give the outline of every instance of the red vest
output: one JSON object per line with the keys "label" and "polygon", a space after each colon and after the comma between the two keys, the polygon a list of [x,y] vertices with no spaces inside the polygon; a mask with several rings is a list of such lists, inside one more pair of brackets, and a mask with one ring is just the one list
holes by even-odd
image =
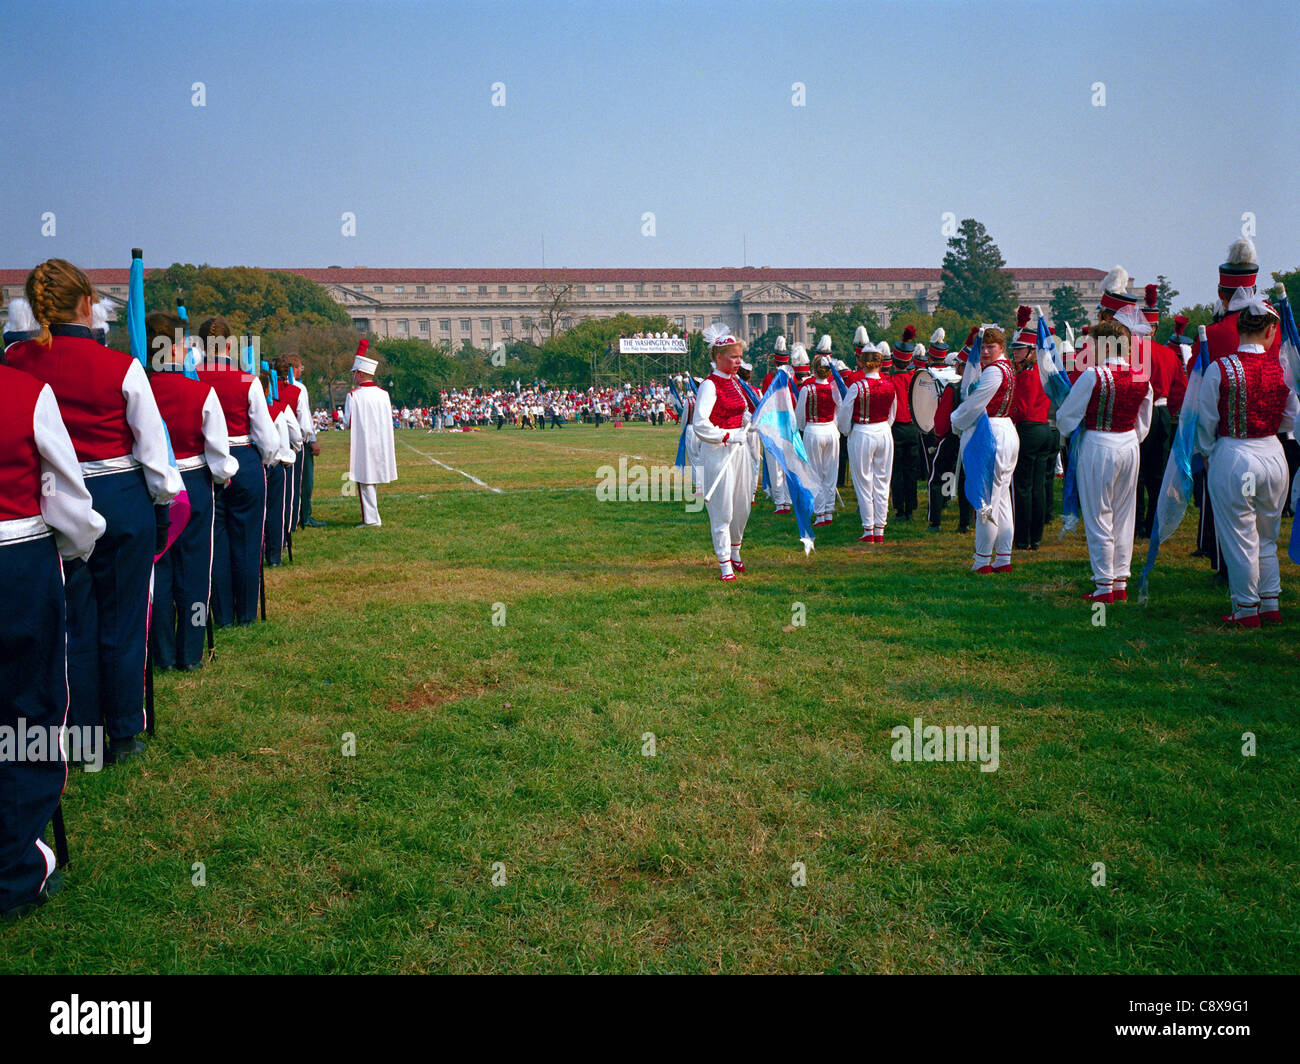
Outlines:
{"label": "red vest", "polygon": [[1289,392],[1278,357],[1266,353],[1237,352],[1229,356],[1216,359],[1221,375],[1218,402],[1219,419],[1218,436],[1242,439],[1273,436],[1277,434]]}
{"label": "red vest", "polygon": [[297,419],[297,413],[299,397],[301,391],[300,386],[294,384],[290,384],[285,381],[278,382],[278,389],[280,397],[284,399],[294,418]]}
{"label": "red vest", "polygon": [[268,404],[268,412],[272,422],[275,422],[283,412],[290,409],[282,394],[278,399]]}
{"label": "red vest", "polygon": [[1180,355],[1167,346],[1153,343],[1151,346],[1153,363],[1151,381],[1154,399],[1166,398],[1171,414],[1177,415],[1181,408],[1186,390],[1186,375]]}
{"label": "red vest", "polygon": [[[1237,331],[1236,323],[1239,312],[1233,312],[1220,321],[1205,327],[1210,361],[1237,353],[1240,342]],[[1273,358],[1277,358],[1280,353],[1281,330],[1279,329],[1266,353]],[[1193,356],[1197,353],[1199,343],[1193,346]]]}
{"label": "red vest", "polygon": [[840,377],[844,382],[846,388],[850,387],[858,381],[864,379],[866,375],[865,371],[856,369],[843,372]]}
{"label": "red vest", "polygon": [[878,423],[887,421],[891,407],[897,397],[891,382],[882,378],[868,378],[864,376],[860,385],[866,394],[859,392],[854,401],[853,424]]}
{"label": "red vest", "polygon": [[1015,391],[1015,378],[1010,364],[1006,359],[1001,359],[990,364],[989,368],[995,368],[1001,372],[1003,379],[997,390],[986,405],[986,412],[989,417],[1007,417],[1013,403]]}
{"label": "red vest", "polygon": [[1150,383],[1140,379],[1129,366],[1102,366],[1095,369],[1096,381],[1086,409],[1083,425],[1087,430],[1114,432],[1125,432],[1134,430],[1138,413]]}
{"label": "red vest", "polygon": [[710,375],[708,379],[714,382],[716,397],[708,419],[716,427],[726,430],[741,428],[747,407],[744,394],[740,386],[732,377],[715,374]]}
{"label": "red vest", "polygon": [[915,372],[909,370],[890,374],[889,379],[893,386],[897,397],[897,407],[895,423],[912,424],[912,417],[910,409],[910,386]]}
{"label": "red vest", "polygon": [[43,385],[28,374],[0,365],[0,521],[32,517],[41,514],[41,463],[35,440],[34,423],[35,406]]}
{"label": "red vest", "polygon": [[132,361],[131,356],[106,348],[91,338],[55,335],[48,350],[33,340],[14,345],[6,351],[6,364],[51,385],[80,463],[131,455],[135,442],[134,435],[126,419],[126,402],[121,386]]}
{"label": "red vest", "polygon": [[810,377],[802,387],[809,392],[805,408],[806,422],[822,424],[832,422],[835,416],[834,384],[832,380],[819,381]]}
{"label": "red vest", "polygon": [[209,385],[216,392],[226,420],[228,433],[231,438],[250,436],[249,391],[253,376],[230,366],[226,367],[200,369],[198,373],[200,382]]}
{"label": "red vest", "polygon": [[1040,373],[1036,364],[1032,364],[1015,373],[1012,404],[1010,410],[1010,416],[1013,422],[1047,423],[1050,411],[1050,402],[1042,386]]}
{"label": "red vest", "polygon": [[204,454],[203,420],[202,408],[212,390],[212,385],[186,378],[182,372],[169,370],[154,373],[149,380],[161,414],[168,430],[174,456],[178,461]]}
{"label": "red vest", "polygon": [[939,400],[935,416],[934,429],[934,435],[939,438],[945,437],[951,433],[951,416],[956,406],[957,386],[949,385],[944,388]]}

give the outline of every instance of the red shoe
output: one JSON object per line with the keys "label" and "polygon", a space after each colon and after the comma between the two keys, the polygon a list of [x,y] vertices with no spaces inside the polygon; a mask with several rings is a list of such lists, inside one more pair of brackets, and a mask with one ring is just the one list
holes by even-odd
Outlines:
{"label": "red shoe", "polygon": [[744,563],[736,559],[732,559],[731,563],[734,573],[743,575],[747,572]]}
{"label": "red shoe", "polygon": [[1271,624],[1280,624],[1282,620],[1280,610],[1272,610],[1274,611],[1261,612],[1259,616],[1262,623]]}
{"label": "red shoe", "polygon": [[874,537],[874,543],[883,543],[885,539],[883,534],[876,534]]}
{"label": "red shoe", "polygon": [[1126,589],[1118,589],[1113,592],[1113,602],[1127,602],[1127,594]]}
{"label": "red shoe", "polygon": [[1112,603],[1114,600],[1114,593],[1110,591],[1102,592],[1095,591],[1090,593],[1085,593],[1082,597],[1083,601],[1095,603]]}
{"label": "red shoe", "polygon": [[859,537],[859,542],[876,542],[876,537],[871,532],[866,532]]}
{"label": "red shoe", "polygon": [[737,576],[733,573],[721,575],[720,579],[724,582],[733,582],[737,580]]}
{"label": "red shoe", "polygon": [[993,573],[995,569],[990,565],[985,565],[974,570],[975,573],[984,575]]}
{"label": "red shoe", "polygon": [[991,567],[991,573],[1008,573],[1012,571],[1012,563],[1001,566],[997,566]]}
{"label": "red shoe", "polygon": [[777,507],[774,512],[777,515],[789,515],[792,511],[792,507]]}
{"label": "red shoe", "polygon": [[1252,629],[1261,627],[1261,619],[1259,613],[1238,618],[1232,615],[1226,615],[1221,618],[1222,623],[1229,627],[1251,628]]}

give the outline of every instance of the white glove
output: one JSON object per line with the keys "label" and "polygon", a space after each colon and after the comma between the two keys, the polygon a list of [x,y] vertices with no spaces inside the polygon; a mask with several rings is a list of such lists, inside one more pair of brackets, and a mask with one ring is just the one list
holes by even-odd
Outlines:
{"label": "white glove", "polygon": [[730,446],[745,445],[748,440],[748,428],[742,427],[730,431],[730,436],[726,442]]}

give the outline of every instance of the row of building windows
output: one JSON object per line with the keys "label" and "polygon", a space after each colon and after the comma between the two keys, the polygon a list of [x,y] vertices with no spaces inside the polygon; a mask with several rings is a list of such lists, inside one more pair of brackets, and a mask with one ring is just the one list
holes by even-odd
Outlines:
{"label": "row of building windows", "polygon": [[[631,286],[598,284],[590,286],[592,294],[625,294],[629,287],[636,294],[645,294],[647,287],[643,282]],[[1024,291],[1051,291],[1056,285],[1050,282],[1022,282],[1017,286]],[[881,283],[856,283],[851,286],[852,294],[875,293],[881,290]],[[884,290],[912,292],[915,286],[910,282],[883,284]],[[850,294],[850,284],[836,283],[835,294]],[[496,285],[497,296],[510,295],[510,285]],[[386,289],[384,284],[369,285],[372,294],[384,294]],[[396,285],[392,287],[392,294],[407,295],[407,285]],[[490,285],[477,285],[475,295],[488,296]],[[811,294],[814,286],[808,284],[787,286]],[[427,295],[429,286],[415,285],[413,295]],[[652,283],[649,290],[654,294],[663,294],[666,286]],[[680,284],[670,284],[667,289],[671,293],[680,295],[684,287]],[[528,295],[532,291],[527,285],[517,285],[515,294]],[[574,294],[588,295],[588,285],[575,285]],[[434,294],[448,295],[448,285],[434,286]],[[469,295],[469,285],[460,285],[456,287],[456,295]],[[701,284],[690,284],[689,294],[703,294]],[[719,285],[709,283],[706,294],[717,296]],[[828,294],[832,291],[828,284],[821,284],[819,293]],[[365,292],[368,286],[356,285],[355,291]],[[931,286],[919,283],[914,289],[922,290]],[[116,294],[121,290],[114,288]]]}

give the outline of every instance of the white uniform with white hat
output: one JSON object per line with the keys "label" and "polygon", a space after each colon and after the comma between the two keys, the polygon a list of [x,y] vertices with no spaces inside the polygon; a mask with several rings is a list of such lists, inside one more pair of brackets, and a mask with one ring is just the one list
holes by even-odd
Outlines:
{"label": "white uniform with white hat", "polygon": [[[377,485],[397,480],[391,401],[388,392],[368,380],[352,390],[345,401],[343,427],[351,430],[350,463],[350,478],[358,484],[363,523],[368,526],[382,525],[377,506]],[[378,361],[364,356],[367,342],[363,339],[352,367],[354,371],[374,375]]]}

